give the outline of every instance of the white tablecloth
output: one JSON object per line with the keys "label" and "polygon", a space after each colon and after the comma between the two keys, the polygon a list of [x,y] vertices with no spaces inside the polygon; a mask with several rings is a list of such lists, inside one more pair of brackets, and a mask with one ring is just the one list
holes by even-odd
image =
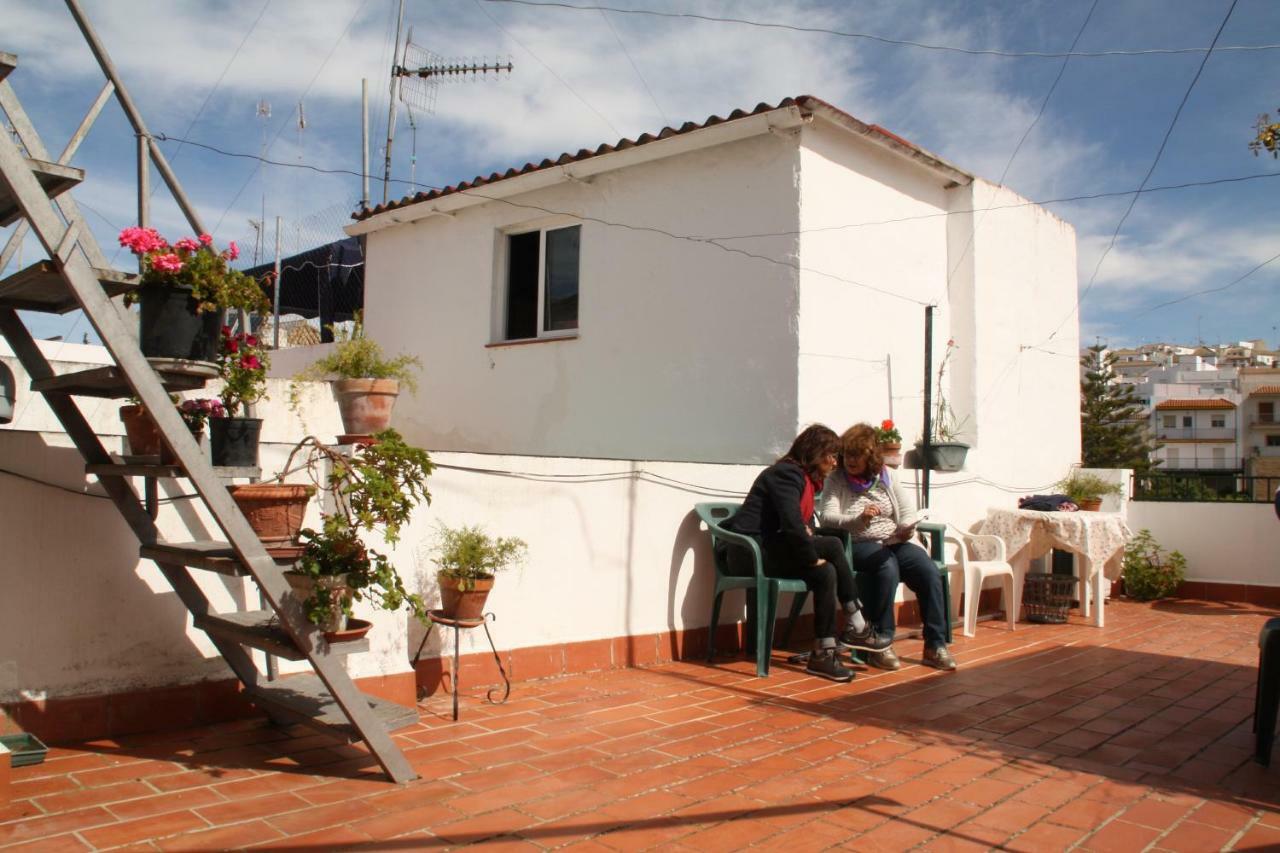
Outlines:
{"label": "white tablecloth", "polygon": [[1092,583],[1096,608],[1096,625],[1103,626],[1103,608],[1102,577],[1112,580],[1120,577],[1125,544],[1132,534],[1119,514],[1096,512],[1046,512],[1016,509],[990,508],[981,526],[979,533],[999,536],[1005,543],[1009,561],[1022,577],[1030,560],[1043,556],[1054,548],[1070,551],[1080,556],[1081,599],[1084,615],[1089,616],[1088,587]]}

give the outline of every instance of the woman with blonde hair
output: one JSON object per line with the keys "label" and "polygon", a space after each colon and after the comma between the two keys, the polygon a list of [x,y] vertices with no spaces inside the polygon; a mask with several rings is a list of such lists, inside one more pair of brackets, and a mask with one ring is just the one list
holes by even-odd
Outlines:
{"label": "woman with blonde hair", "polygon": [[[827,478],[822,495],[821,519],[824,526],[848,530],[852,540],[853,568],[857,576],[859,595],[877,638],[872,646],[893,638],[895,629],[894,605],[898,583],[905,583],[917,598],[924,626],[924,664],[949,671],[957,667],[945,644],[946,620],[941,575],[931,557],[913,539],[919,515],[913,500],[884,463],[874,427],[860,422],[841,435],[841,463]],[[881,669],[896,670],[902,665],[891,647],[872,653],[868,663]]]}

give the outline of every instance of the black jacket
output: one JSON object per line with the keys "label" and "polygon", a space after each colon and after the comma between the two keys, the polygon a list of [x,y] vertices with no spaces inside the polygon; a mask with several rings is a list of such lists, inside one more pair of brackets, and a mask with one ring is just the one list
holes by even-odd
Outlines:
{"label": "black jacket", "polygon": [[804,491],[806,475],[796,463],[784,461],[770,466],[757,476],[740,510],[723,525],[734,532],[758,536],[769,550],[782,550],[800,565],[807,566],[816,563],[819,559],[800,509],[800,502]]}

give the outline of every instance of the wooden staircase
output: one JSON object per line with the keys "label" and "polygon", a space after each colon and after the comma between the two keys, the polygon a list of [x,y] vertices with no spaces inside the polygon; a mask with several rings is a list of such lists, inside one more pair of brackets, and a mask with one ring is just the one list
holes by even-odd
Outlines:
{"label": "wooden staircase", "polygon": [[[140,162],[145,166],[144,149],[166,180],[197,234],[203,232],[75,0],[67,2],[109,81],[60,159],[52,163],[6,78],[17,67],[17,57],[0,52],[0,105],[16,133],[0,138],[0,225],[19,224],[0,256],[2,272],[29,229],[50,257],[0,280],[0,329],[31,378],[31,390],[41,393],[85,460],[87,473],[97,477],[140,543],[140,556],[154,561],[193,617],[195,626],[207,633],[254,703],[279,724],[304,723],[348,741],[364,741],[390,779],[401,783],[417,776],[388,732],[417,722],[417,710],[361,694],[345,670],[345,654],[369,650],[366,640],[331,645],[307,618],[284,577],[284,568],[267,553],[226,490],[226,477],[254,475],[258,472],[212,468],[167,396],[169,392],[200,388],[216,373],[209,363],[145,359],[129,327],[131,320],[110,299],[137,286],[138,276],[110,269],[67,190],[84,179],[82,171],[66,165],[109,96],[115,93],[140,138]],[[108,453],[77,404],[77,398],[137,398],[146,406],[175,455],[176,465],[124,462]],[[56,374],[27,329],[18,310],[59,313],[82,308],[115,363],[72,373]],[[154,521],[154,505],[139,498],[133,483],[141,477],[151,499],[158,479],[179,477],[187,479],[225,538],[215,541],[163,542]],[[252,577],[259,589],[266,609],[217,614],[195,580],[193,570]],[[271,681],[260,671],[248,649],[291,660],[307,660],[315,673]]]}

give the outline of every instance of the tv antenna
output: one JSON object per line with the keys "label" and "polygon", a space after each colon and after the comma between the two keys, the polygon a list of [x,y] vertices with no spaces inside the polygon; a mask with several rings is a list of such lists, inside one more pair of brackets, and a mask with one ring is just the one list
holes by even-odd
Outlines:
{"label": "tv antenna", "polygon": [[410,124],[415,132],[415,146],[414,159],[416,167],[416,125],[413,115],[415,109],[419,114],[434,115],[439,83],[475,81],[494,73],[495,78],[505,72],[510,74],[514,67],[509,57],[505,59],[474,58],[449,60],[412,42],[412,27],[405,39],[403,49],[399,46],[405,0],[400,0],[396,34],[397,56],[393,56],[384,166],[383,204],[388,201],[393,142],[398,101],[403,102],[409,110]]}

